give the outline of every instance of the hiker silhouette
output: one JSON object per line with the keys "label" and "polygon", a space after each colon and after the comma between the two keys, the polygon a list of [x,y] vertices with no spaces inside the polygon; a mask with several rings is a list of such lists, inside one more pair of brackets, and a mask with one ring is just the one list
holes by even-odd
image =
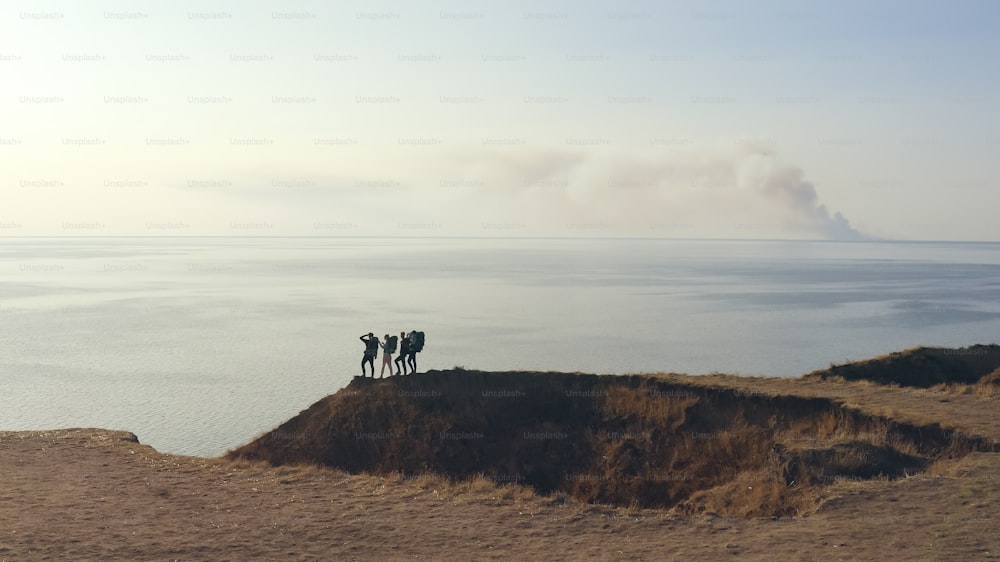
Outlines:
{"label": "hiker silhouette", "polygon": [[392,355],[395,351],[396,345],[395,337],[391,337],[388,333],[384,335],[384,341],[379,343],[379,347],[381,347],[383,354],[383,360],[380,372],[379,378],[383,378],[385,371],[387,365],[389,368],[390,375],[392,375]]}
{"label": "hiker silhouette", "polygon": [[396,375],[400,375],[400,363],[402,360],[402,374],[404,375],[408,374],[407,371],[408,363],[407,359],[411,352],[410,349],[410,342],[405,333],[401,331],[399,338],[399,354],[395,361],[396,367]]}
{"label": "hiker silhouette", "polygon": [[[408,361],[411,369],[411,374],[416,373],[417,369],[416,356],[417,352],[422,348],[422,332],[411,331],[407,336],[409,343]],[[421,334],[419,341],[417,334]]]}
{"label": "hiker silhouette", "polygon": [[359,338],[365,345],[365,350],[361,364],[362,372],[361,377],[365,377],[365,363],[369,364],[371,367],[372,378],[374,378],[374,360],[377,354],[380,344],[378,338],[373,335],[370,331],[367,335],[363,335]]}

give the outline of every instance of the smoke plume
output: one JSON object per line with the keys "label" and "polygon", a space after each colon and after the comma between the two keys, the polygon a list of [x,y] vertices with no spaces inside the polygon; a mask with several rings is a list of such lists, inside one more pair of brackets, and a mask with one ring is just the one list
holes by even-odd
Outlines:
{"label": "smoke plume", "polygon": [[568,229],[593,229],[595,234],[646,236],[665,235],[724,237],[770,237],[857,240],[865,238],[840,212],[831,212],[821,201],[816,187],[799,168],[783,164],[769,148],[741,147],[734,149],[707,148],[665,151],[633,152],[554,150],[526,150],[518,152],[483,151],[445,158],[435,174],[476,188],[458,192],[441,192],[442,203],[459,201],[465,212],[478,216],[485,222],[525,224],[553,234]]}

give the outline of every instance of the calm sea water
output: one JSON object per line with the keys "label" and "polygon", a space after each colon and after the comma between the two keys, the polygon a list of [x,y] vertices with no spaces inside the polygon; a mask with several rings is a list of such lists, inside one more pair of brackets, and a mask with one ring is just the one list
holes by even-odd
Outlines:
{"label": "calm sea water", "polygon": [[457,366],[490,370],[527,369],[616,373],[660,371],[788,376],[917,345],[964,345],[996,342],[1000,329],[1000,243],[851,243],[754,241],[268,238],[56,238],[2,240],[0,249],[0,430],[88,427],[127,429],[161,452],[216,456],[270,429],[347,383],[359,370],[362,333],[382,334],[422,329],[428,344],[419,357],[421,370]]}

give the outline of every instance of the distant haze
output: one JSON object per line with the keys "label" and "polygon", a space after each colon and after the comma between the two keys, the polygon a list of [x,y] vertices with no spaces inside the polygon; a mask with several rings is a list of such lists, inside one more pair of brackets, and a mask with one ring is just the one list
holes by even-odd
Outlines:
{"label": "distant haze", "polygon": [[0,236],[199,235],[689,237],[730,238],[1000,240],[995,218],[1000,204],[995,157],[1000,150],[999,5],[991,0],[804,3],[712,1],[401,2],[242,1],[139,3],[12,0],[0,9]]}

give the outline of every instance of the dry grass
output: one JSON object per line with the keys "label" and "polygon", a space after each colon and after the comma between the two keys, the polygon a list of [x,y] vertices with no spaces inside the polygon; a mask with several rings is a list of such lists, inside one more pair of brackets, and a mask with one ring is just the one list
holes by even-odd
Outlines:
{"label": "dry grass", "polygon": [[[660,559],[665,556],[693,560],[754,559],[964,560],[989,558],[1000,549],[996,523],[1000,521],[1000,453],[975,453],[934,462],[925,472],[861,479],[833,474],[819,485],[801,491],[799,483],[774,478],[790,468],[788,451],[818,450],[816,456],[856,471],[867,459],[857,449],[826,447],[822,441],[805,439],[783,451],[773,450],[757,470],[743,470],[729,481],[694,493],[671,510],[647,509],[635,501],[619,507],[584,504],[563,493],[540,495],[523,486],[494,482],[480,473],[461,480],[433,474],[352,475],[331,468],[163,455],[112,432],[89,430],[0,433],[0,479],[3,497],[0,508],[0,559],[359,559],[364,560],[421,559]],[[895,438],[872,431],[855,445],[863,450]],[[829,420],[807,424],[839,439],[848,434],[829,431]],[[996,421],[995,407],[978,412]],[[794,435],[787,424],[777,438]],[[734,447],[718,443],[718,451]],[[689,423],[700,415],[691,410]]]}
{"label": "dry grass", "polygon": [[1000,396],[1000,367],[989,374],[981,378],[976,386],[976,390],[980,395],[988,397],[995,397]]}
{"label": "dry grass", "polygon": [[929,388],[938,385],[960,384],[973,385],[982,377],[1000,367],[1000,345],[974,345],[963,348],[939,348],[919,347],[889,354],[863,361],[831,366],[827,369],[808,374],[805,378],[873,381],[880,384],[895,384],[923,388]]}
{"label": "dry grass", "polygon": [[[866,381],[836,383],[815,378],[793,379],[744,378],[721,375],[694,377],[672,374],[614,377],[551,373],[485,373],[473,371],[448,371],[382,381],[355,381],[344,394],[326,398],[280,428],[229,456],[267,459],[277,464],[319,461],[354,472],[395,475],[414,487],[412,493],[455,501],[516,502],[520,494],[566,494],[581,501],[635,508],[677,508],[684,512],[747,516],[795,516],[809,513],[824,502],[821,490],[838,481],[893,479],[920,472],[936,460],[991,449],[998,429],[992,425],[986,433],[957,429],[964,418],[986,427],[990,418],[982,416],[988,399],[978,394],[882,385]],[[507,485],[497,492],[495,483]]]}
{"label": "dry grass", "polygon": [[[1000,368],[966,381],[944,379],[919,387],[832,375],[787,379],[665,374],[617,377],[551,373],[484,373],[462,370],[380,381],[358,381],[225,460],[162,455],[120,433],[88,430],[0,433],[0,559],[383,559],[402,558],[495,559],[650,559],[670,555],[690,559],[961,559],[988,558],[1000,551],[996,524],[1000,519],[1000,419],[997,414]],[[864,362],[862,372],[890,362],[898,375],[923,360],[937,377],[957,359],[968,360],[970,372],[987,367],[992,353],[976,346],[955,352],[915,350]]]}

